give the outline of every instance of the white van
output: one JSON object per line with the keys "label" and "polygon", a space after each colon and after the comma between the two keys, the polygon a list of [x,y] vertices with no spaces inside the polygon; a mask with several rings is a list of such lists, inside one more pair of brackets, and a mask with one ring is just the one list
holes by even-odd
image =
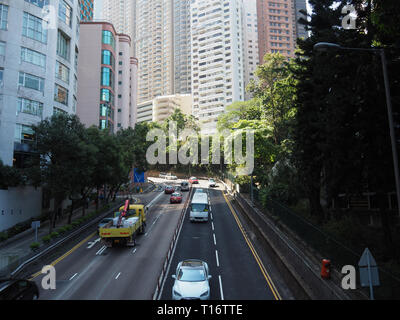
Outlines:
{"label": "white van", "polygon": [[196,192],[193,196],[190,206],[190,220],[191,222],[196,221],[208,221],[209,209],[208,197],[207,193],[202,193]]}

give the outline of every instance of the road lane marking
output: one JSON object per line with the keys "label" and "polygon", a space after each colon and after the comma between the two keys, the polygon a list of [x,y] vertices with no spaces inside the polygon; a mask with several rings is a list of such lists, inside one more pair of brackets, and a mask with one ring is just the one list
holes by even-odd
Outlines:
{"label": "road lane marking", "polygon": [[135,248],[132,252],[133,255],[135,253],[137,249]]}
{"label": "road lane marking", "polygon": [[214,226],[213,222],[211,222],[212,229],[214,232]]}
{"label": "road lane marking", "polygon": [[235,219],[238,226],[255,259],[263,275],[266,280],[269,287],[276,300],[282,300],[282,299],[276,287],[261,260],[254,247],[245,232],[243,227],[232,206],[227,198],[224,193],[222,193],[225,200],[231,212]]}
{"label": "road lane marking", "polygon": [[211,212],[210,211],[211,220],[213,220],[213,216]]}
{"label": "road lane marking", "polygon": [[[98,231],[94,232],[84,239],[79,243],[72,248],[63,255],[51,263],[50,265],[54,266],[59,262],[61,261],[77,249],[81,246],[97,233],[97,232]],[[38,273],[33,274],[29,280],[32,280],[41,274],[41,271],[36,272]]]}
{"label": "road lane marking", "polygon": [[89,246],[87,248],[89,249],[93,247],[96,243],[100,241],[101,238],[97,238],[97,239],[91,242],[88,242]]}
{"label": "road lane marking", "polygon": [[70,281],[79,273],[75,273],[69,280]]}
{"label": "road lane marking", "polygon": [[100,255],[108,248],[106,246],[102,246],[96,253],[96,255]]}
{"label": "road lane marking", "polygon": [[218,252],[219,251],[215,250],[216,258],[217,267],[221,266],[219,264],[219,259]]}
{"label": "road lane marking", "polygon": [[213,235],[214,245],[216,245],[216,238],[214,232]]}
{"label": "road lane marking", "polygon": [[120,271],[117,276],[114,278],[117,280],[121,273]]}
{"label": "road lane marking", "polygon": [[221,300],[224,300],[223,289],[222,284],[222,280],[220,274],[219,276],[219,280],[220,290]]}

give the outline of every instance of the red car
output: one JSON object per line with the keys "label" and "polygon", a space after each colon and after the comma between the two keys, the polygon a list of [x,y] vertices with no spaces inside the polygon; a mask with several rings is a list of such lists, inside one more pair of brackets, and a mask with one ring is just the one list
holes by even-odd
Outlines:
{"label": "red car", "polygon": [[170,203],[181,203],[182,201],[182,195],[180,193],[176,192],[175,192],[171,195],[170,199]]}
{"label": "red car", "polygon": [[192,177],[189,179],[189,183],[194,184],[198,184],[199,182],[197,178],[196,177]]}
{"label": "red car", "polygon": [[164,190],[165,194],[171,194],[175,192],[175,188],[172,186],[166,186]]}

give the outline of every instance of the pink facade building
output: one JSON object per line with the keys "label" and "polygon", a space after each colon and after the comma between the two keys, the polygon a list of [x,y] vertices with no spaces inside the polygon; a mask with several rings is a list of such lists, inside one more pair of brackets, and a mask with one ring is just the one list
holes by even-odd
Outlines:
{"label": "pink facade building", "polygon": [[82,22],[80,30],[80,41],[78,71],[77,114],[82,122],[88,127],[94,125],[114,133],[121,128],[134,127],[136,121],[137,89],[137,70],[138,62],[136,58],[131,57],[132,39],[127,35],[117,33],[113,25],[107,22]]}

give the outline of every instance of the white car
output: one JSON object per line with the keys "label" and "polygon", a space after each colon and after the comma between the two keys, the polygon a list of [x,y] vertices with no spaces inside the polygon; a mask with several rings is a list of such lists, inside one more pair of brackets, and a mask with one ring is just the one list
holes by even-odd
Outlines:
{"label": "white car", "polygon": [[175,281],[172,290],[172,300],[206,300],[210,299],[210,291],[209,280],[211,277],[207,263],[203,261],[195,259],[189,259],[180,262],[177,267],[175,275],[172,275],[172,277]]}
{"label": "white car", "polygon": [[214,179],[209,179],[208,182],[208,186],[211,187],[216,187],[216,183]]}
{"label": "white car", "polygon": [[177,176],[171,174],[171,173],[167,173],[169,174],[166,174],[164,178],[168,180],[177,180]]}

